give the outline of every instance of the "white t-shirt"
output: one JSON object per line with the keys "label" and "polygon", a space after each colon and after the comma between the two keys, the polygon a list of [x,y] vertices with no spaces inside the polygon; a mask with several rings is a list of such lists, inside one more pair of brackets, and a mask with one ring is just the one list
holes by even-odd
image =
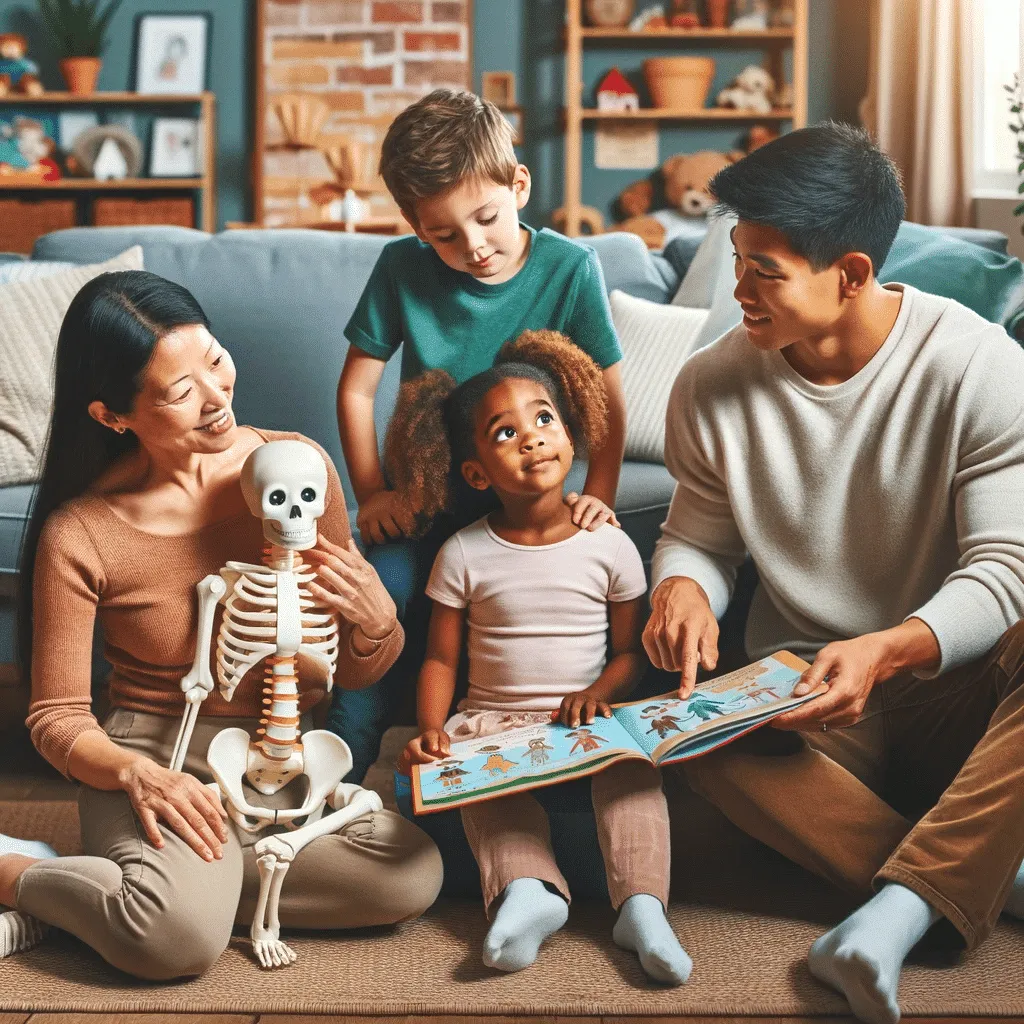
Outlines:
{"label": "white t-shirt", "polygon": [[584,530],[561,542],[537,546],[518,545],[502,539],[489,527],[486,517],[452,535],[438,554],[426,590],[429,597],[448,606],[468,609],[469,692],[463,707],[485,709],[543,710],[556,708],[565,695],[587,688],[598,678],[606,663],[609,625],[607,603],[634,600],[647,590],[641,556],[623,530],[605,524],[593,532]]}

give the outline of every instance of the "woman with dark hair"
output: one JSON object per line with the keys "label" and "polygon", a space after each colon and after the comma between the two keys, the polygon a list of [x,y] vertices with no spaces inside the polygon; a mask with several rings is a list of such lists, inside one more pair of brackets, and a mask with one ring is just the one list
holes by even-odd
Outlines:
{"label": "woman with dark hair", "polygon": [[[54,407],[43,473],[22,554],[18,647],[21,668],[33,685],[28,722],[35,747],[63,774],[82,783],[79,799],[84,857],[51,858],[42,849],[0,836],[0,904],[17,908],[0,932],[0,956],[33,943],[41,929],[17,913],[70,931],[123,971],[152,980],[202,974],[226,947],[233,925],[250,923],[260,882],[250,838],[234,830],[210,788],[205,752],[215,732],[233,725],[255,731],[263,691],[258,669],[244,678],[230,704],[215,690],[204,703],[182,773],[167,766],[185,703],[179,683],[193,663],[196,635],[196,583],[231,559],[260,561],[263,525],[248,512],[238,483],[241,467],[252,450],[271,439],[302,436],[235,425],[231,405],[236,370],[198,304],[186,289],[149,273],[132,271],[99,276],[78,292],[65,317],[57,344]],[[279,906],[284,927],[344,928],[393,923],[417,917],[435,900],[441,881],[441,860],[429,837],[397,815],[386,811],[360,817],[340,834],[320,837],[291,866]],[[320,568],[323,598],[338,612],[342,629],[336,680],[353,689],[373,683],[394,662],[404,642],[393,604],[373,570],[354,550],[339,478],[325,454],[330,476],[319,550],[309,553]],[[95,620],[103,626],[112,712],[101,727],[91,710],[91,653]],[[322,669],[302,661],[299,666],[302,714],[326,694]]]}

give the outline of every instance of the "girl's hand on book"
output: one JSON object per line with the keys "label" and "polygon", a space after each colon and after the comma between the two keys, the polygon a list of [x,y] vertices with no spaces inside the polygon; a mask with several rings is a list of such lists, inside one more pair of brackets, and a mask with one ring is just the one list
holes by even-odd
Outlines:
{"label": "girl's hand on book", "polygon": [[588,690],[583,690],[569,695],[562,700],[560,708],[552,712],[552,721],[560,721],[565,726],[574,727],[591,724],[598,713],[605,718],[611,717],[612,713],[610,706],[606,701],[594,695]]}
{"label": "girl's hand on book", "polygon": [[404,750],[400,760],[400,767],[408,768],[415,764],[426,764],[450,755],[450,738],[444,730],[427,730],[411,740]]}
{"label": "girl's hand on book", "polygon": [[598,498],[592,495],[571,492],[565,496],[564,502],[571,508],[572,522],[581,529],[591,531],[595,530],[606,522],[616,527],[620,527],[620,523],[616,517],[614,511]]}

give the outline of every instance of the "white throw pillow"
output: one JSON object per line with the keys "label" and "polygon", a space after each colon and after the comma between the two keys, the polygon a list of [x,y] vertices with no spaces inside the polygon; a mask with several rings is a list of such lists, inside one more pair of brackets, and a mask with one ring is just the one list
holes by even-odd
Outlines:
{"label": "white throw pillow", "polygon": [[741,322],[742,314],[739,304],[733,295],[736,285],[732,243],[730,233],[737,219],[728,215],[709,219],[707,233],[700,244],[688,269],[672,301],[672,305],[709,310],[709,315],[695,344],[695,350],[706,346]]}
{"label": "white throw pillow", "polygon": [[612,318],[623,349],[622,374],[627,413],[625,456],[636,461],[663,462],[666,412],[672,386],[684,361],[696,348],[695,343],[708,317],[708,310],[655,303],[617,290],[610,294]]}
{"label": "white throw pillow", "polygon": [[51,276],[72,269],[76,269],[78,265],[70,262],[60,261],[27,260],[14,260],[0,264],[0,285],[18,281],[22,281]]}
{"label": "white throw pillow", "polygon": [[0,285],[0,487],[28,483],[38,480],[52,405],[53,360],[57,337],[65,314],[73,298],[85,283],[106,271],[143,270],[143,251],[141,246],[135,246],[111,260],[98,264],[76,266],[48,276]]}

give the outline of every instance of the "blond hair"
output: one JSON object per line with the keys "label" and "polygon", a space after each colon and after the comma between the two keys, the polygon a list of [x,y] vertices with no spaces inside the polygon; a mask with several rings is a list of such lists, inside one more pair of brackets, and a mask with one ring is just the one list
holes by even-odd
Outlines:
{"label": "blond hair", "polygon": [[512,144],[513,128],[495,105],[468,91],[444,88],[435,90],[400,113],[389,128],[382,146],[379,171],[389,191],[406,217],[415,224],[415,205],[418,200],[443,194],[468,179],[479,178],[512,188],[518,162]]}

